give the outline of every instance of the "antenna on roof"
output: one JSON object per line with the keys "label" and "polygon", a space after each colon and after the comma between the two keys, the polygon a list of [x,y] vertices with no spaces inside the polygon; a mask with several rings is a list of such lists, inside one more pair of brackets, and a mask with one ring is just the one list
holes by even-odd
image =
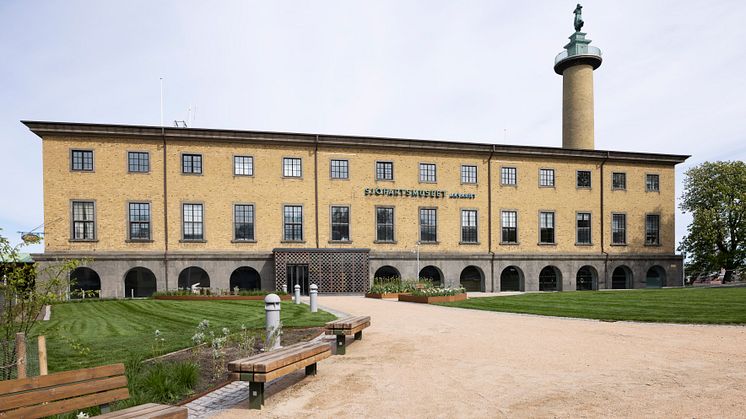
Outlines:
{"label": "antenna on roof", "polygon": [[183,120],[174,120],[174,126],[178,128],[188,128],[187,122]]}
{"label": "antenna on roof", "polygon": [[160,126],[162,127],[164,126],[163,117],[163,77],[160,77]]}

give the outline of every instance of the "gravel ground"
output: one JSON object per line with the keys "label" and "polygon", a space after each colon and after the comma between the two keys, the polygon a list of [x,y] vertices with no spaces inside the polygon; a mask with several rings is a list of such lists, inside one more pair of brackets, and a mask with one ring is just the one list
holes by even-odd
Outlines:
{"label": "gravel ground", "polygon": [[279,380],[265,392],[265,408],[261,411],[248,411],[246,401],[213,417],[223,418],[264,417],[417,417],[440,418],[465,417],[698,417],[746,417],[746,327],[654,324],[623,322],[605,322],[480,311],[350,297],[321,297],[320,304],[355,315],[371,315],[373,324],[365,330],[363,340],[348,345],[347,355],[331,357],[319,363],[317,376],[304,378],[302,371]]}

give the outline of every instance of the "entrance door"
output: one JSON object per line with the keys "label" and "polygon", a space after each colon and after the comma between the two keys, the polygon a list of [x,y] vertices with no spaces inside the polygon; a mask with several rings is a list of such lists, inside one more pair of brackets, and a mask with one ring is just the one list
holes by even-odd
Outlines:
{"label": "entrance door", "polygon": [[294,292],[294,288],[296,284],[300,285],[302,295],[308,295],[309,291],[308,264],[287,264],[287,273],[288,293],[292,295]]}

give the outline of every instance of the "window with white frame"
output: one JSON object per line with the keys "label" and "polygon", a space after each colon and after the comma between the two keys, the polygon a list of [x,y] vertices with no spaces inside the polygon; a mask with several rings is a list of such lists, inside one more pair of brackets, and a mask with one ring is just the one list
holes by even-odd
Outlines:
{"label": "window with white frame", "polygon": [[72,217],[73,221],[72,230],[72,240],[95,240],[95,205],[93,201],[72,201]]}
{"label": "window with white frame", "polygon": [[545,244],[555,244],[555,212],[540,212],[540,243]]}
{"label": "window with white frame", "polygon": [[626,214],[620,214],[612,214],[612,244],[621,245],[626,244]]}
{"label": "window with white frame", "polygon": [[543,187],[555,187],[555,174],[554,169],[539,169],[539,185]]}
{"label": "window with white frame", "polygon": [[477,166],[473,165],[461,165],[461,183],[470,184],[477,184]]}
{"label": "window with white frame", "polygon": [[386,162],[380,161],[376,163],[376,180],[393,180],[393,162]]}
{"label": "window with white frame", "polygon": [[419,176],[420,182],[435,183],[436,181],[436,165],[431,163],[419,163]]}
{"label": "window with white frame", "polygon": [[283,236],[285,241],[303,241],[303,210],[301,205],[285,205],[283,217],[284,221],[284,234]]}
{"label": "window with white frame", "polygon": [[501,185],[516,185],[517,179],[517,169],[514,167],[501,167]]}
{"label": "window with white frame", "polygon": [[501,216],[501,243],[517,243],[517,211],[502,211]]}
{"label": "window with white frame", "polygon": [[349,175],[349,164],[348,160],[332,159],[330,163],[330,177],[333,179],[348,179]]}
{"label": "window with white frame", "polygon": [[301,158],[287,157],[283,159],[283,177],[302,177],[302,162]]}
{"label": "window with white frame", "polygon": [[254,227],[254,206],[250,204],[234,204],[234,240],[239,241],[251,241],[255,240]]}
{"label": "window with white frame", "polygon": [[434,208],[422,208],[419,210],[420,228],[420,242],[437,242],[437,210]]}
{"label": "window with white frame", "polygon": [[253,176],[253,156],[234,156],[234,175],[239,176]]}
{"label": "window with white frame", "polygon": [[461,243],[478,243],[477,210],[465,209],[461,211]]}
{"label": "window with white frame", "polygon": [[348,206],[331,206],[331,241],[350,241],[350,210]]}
{"label": "window with white frame", "polygon": [[151,222],[150,205],[149,203],[128,203],[129,233],[129,240],[150,240],[151,236],[151,231],[150,226]]}

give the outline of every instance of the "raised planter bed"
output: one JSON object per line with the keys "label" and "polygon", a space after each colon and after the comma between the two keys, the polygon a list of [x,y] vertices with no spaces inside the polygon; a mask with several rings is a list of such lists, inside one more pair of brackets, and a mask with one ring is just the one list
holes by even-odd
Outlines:
{"label": "raised planter bed", "polygon": [[438,303],[459,301],[467,299],[466,293],[449,296],[416,296],[408,294],[400,294],[398,297],[398,301],[410,302],[419,303]]}
{"label": "raised planter bed", "polygon": [[366,298],[385,299],[394,299],[398,298],[398,296],[402,294],[407,294],[405,293],[366,293],[365,296]]}
{"label": "raised planter bed", "polygon": [[[155,296],[154,299],[161,300],[175,300],[198,301],[223,300],[263,300],[267,295],[242,296],[240,295],[227,295],[223,296],[205,295],[175,295],[167,296],[164,295],[160,296]],[[291,300],[291,296],[288,293],[283,295],[279,295],[280,299],[286,301]]]}

